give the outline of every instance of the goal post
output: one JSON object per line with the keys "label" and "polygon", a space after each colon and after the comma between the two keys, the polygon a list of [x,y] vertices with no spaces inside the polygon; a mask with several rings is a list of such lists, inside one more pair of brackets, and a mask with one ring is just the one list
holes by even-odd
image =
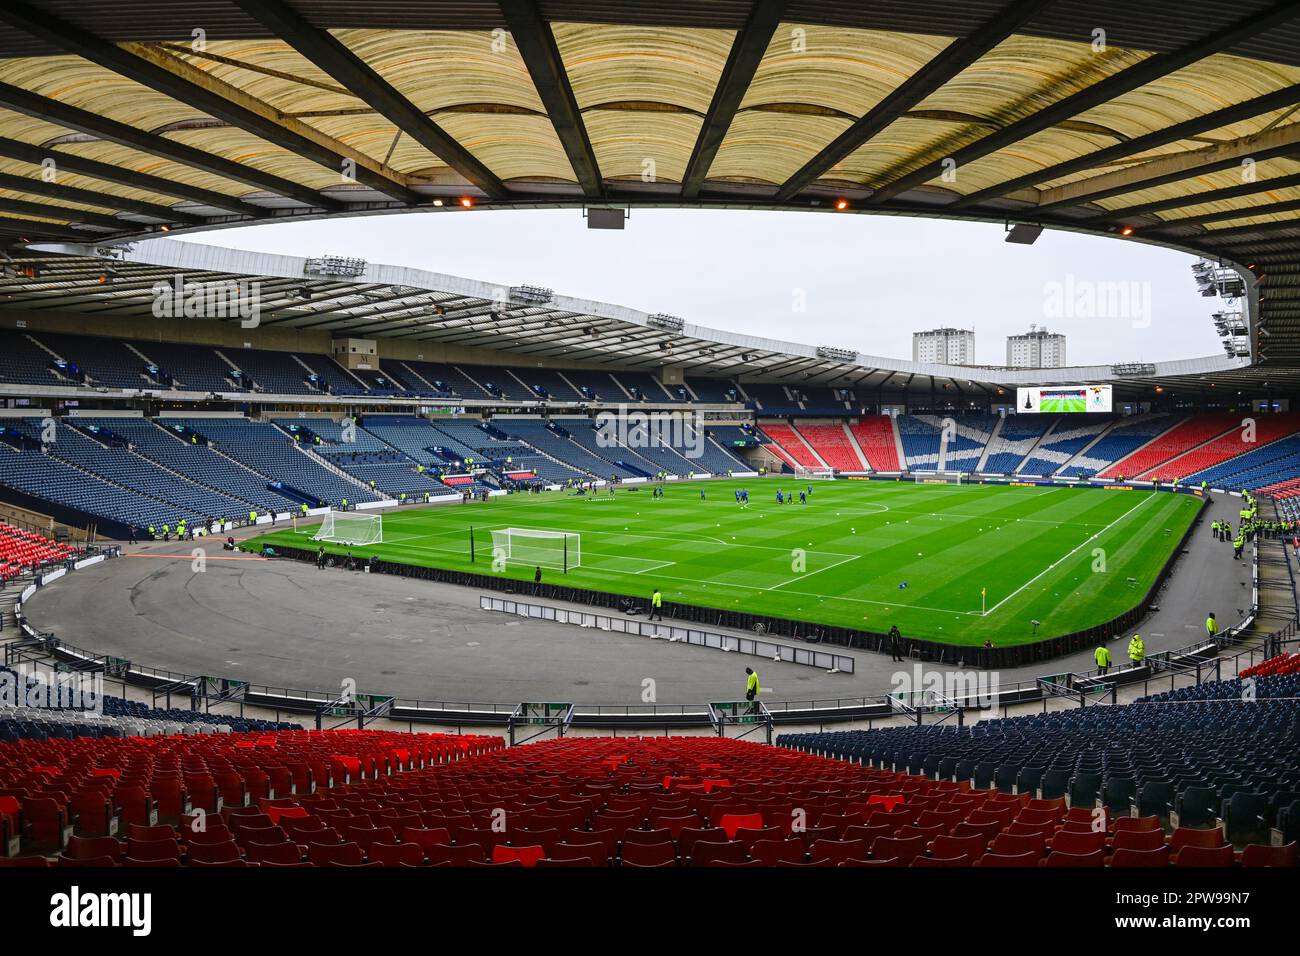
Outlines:
{"label": "goal post", "polygon": [[318,531],[312,536],[311,540],[361,546],[383,543],[382,516],[330,511],[325,517]]}
{"label": "goal post", "polygon": [[567,571],[581,566],[581,535],[571,532],[514,528],[492,530],[493,558],[503,560],[508,564],[543,567]]}
{"label": "goal post", "polygon": [[963,477],[961,473],[953,472],[913,472],[912,477],[916,484],[939,484],[958,485],[963,484]]}
{"label": "goal post", "polygon": [[833,468],[825,467],[812,467],[800,466],[794,471],[797,477],[809,479],[834,479],[835,473]]}

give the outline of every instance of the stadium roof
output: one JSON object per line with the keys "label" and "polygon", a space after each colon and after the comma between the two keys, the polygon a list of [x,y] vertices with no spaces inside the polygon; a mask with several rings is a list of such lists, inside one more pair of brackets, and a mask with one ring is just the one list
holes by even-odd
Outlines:
{"label": "stadium roof", "polygon": [[[1222,355],[1128,367],[1102,366],[1015,370],[922,363],[735,333],[621,306],[562,295],[537,286],[509,286],[403,267],[355,261],[356,275],[330,275],[321,261],[156,238],[125,247],[94,247],[58,244],[33,246],[24,262],[35,274],[0,279],[0,309],[102,318],[105,334],[113,334],[115,320],[152,316],[159,283],[234,284],[244,296],[256,295],[258,329],[297,329],[347,337],[387,339],[484,348],[519,356],[521,361],[541,359],[651,372],[662,366],[681,366],[687,375],[943,395],[988,400],[1001,388],[1044,384],[1112,383],[1131,394],[1148,395],[1157,385],[1180,393],[1243,389],[1249,395],[1292,393],[1297,388],[1297,370],[1268,369]],[[241,317],[232,307],[224,321],[237,324]]]}
{"label": "stadium roof", "polygon": [[1261,279],[1250,331],[1257,372],[1300,363],[1300,3],[1088,0],[898,0],[885,5],[823,0],[480,0],[344,3],[328,0],[47,0],[0,5],[0,242],[122,240],[156,233],[309,217],[554,205],[748,207],[931,216],[1037,224],[1161,243],[1253,269]]}

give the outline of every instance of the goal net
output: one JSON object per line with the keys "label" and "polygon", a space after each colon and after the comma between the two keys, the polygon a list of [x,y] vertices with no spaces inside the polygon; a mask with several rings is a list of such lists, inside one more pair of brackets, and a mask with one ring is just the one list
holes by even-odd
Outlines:
{"label": "goal net", "polygon": [[580,535],[576,533],[514,528],[492,530],[494,557],[504,559],[507,563],[560,569],[564,571],[581,566],[581,552]]}
{"label": "goal net", "polygon": [[915,472],[912,476],[915,483],[922,484],[944,484],[959,485],[963,483],[961,473],[923,472]]}
{"label": "goal net", "polygon": [[795,475],[802,478],[817,479],[833,479],[835,476],[834,469],[827,467],[809,467],[801,466],[795,469]]}
{"label": "goal net", "polygon": [[382,543],[383,539],[382,526],[382,516],[335,512],[330,512],[325,517],[321,526],[311,540],[332,542],[359,546]]}

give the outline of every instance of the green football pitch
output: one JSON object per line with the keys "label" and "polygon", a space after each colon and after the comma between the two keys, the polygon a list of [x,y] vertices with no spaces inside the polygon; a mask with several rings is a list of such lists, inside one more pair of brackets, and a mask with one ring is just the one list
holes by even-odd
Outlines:
{"label": "green football pitch", "polygon": [[1083,413],[1087,411],[1087,400],[1083,398],[1052,398],[1040,400],[1040,413]]}
{"label": "green football pitch", "polygon": [[[669,483],[663,499],[654,499],[649,486],[623,486],[587,497],[564,492],[498,497],[485,503],[409,508],[383,513],[383,544],[363,547],[327,544],[327,551],[405,563],[533,580],[534,562],[494,562],[492,530],[512,528],[579,534],[580,566],[567,571],[544,567],[544,582],[643,597],[660,587],[666,601],[766,614],[816,623],[883,631],[896,623],[904,635],[960,644],[1017,644],[1104,623],[1138,603],[1195,516],[1201,499],[1179,494],[1066,487],[986,485],[920,485],[908,482],[814,481],[808,503],[775,504],[775,491],[807,486],[787,478]],[[245,546],[316,548],[313,525],[261,535]],[[744,486],[751,495],[747,507],[736,503],[734,489]],[[469,560],[472,526],[476,561]]]}

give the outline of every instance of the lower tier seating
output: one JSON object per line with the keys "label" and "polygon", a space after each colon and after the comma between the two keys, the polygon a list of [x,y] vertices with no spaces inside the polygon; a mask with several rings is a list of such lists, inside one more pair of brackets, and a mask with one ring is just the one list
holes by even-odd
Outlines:
{"label": "lower tier seating", "polygon": [[[1099,814],[1083,799],[1044,798],[888,768],[806,752],[820,738],[848,735],[792,735],[779,747],[715,737],[563,738],[506,749],[499,738],[343,731],[0,744],[0,816],[23,837],[23,855],[35,865],[250,866],[691,867],[829,866],[1045,866],[1295,865],[1296,845],[1234,847],[1218,829],[1180,826],[1167,835],[1158,818]],[[205,810],[204,827],[193,826],[195,809]]]}
{"label": "lower tier seating", "polygon": [[1300,742],[1300,674],[1256,678],[1254,700],[1245,700],[1240,679],[1203,684],[1157,695],[1127,706],[1102,706],[981,722],[968,728],[942,725],[783,736],[779,742],[784,746],[895,771],[905,771],[1039,801],[1068,800],[1071,808],[1104,808],[1116,817],[1150,819],[1154,830],[1174,822],[1185,828],[1222,827],[1228,841],[1242,844],[1266,840],[1268,827],[1300,827],[1300,768],[1294,759]]}

